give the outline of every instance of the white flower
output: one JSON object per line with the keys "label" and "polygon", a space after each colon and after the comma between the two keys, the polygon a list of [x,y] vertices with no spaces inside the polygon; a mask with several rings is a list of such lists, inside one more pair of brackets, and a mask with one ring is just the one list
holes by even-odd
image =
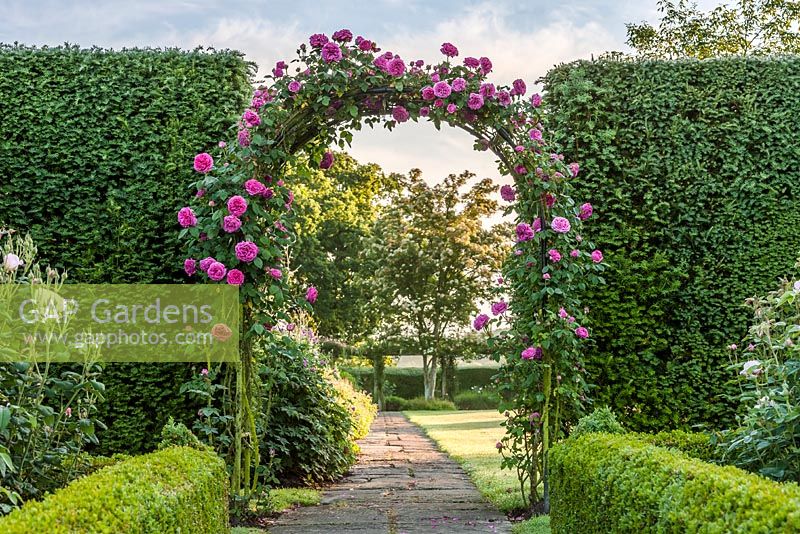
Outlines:
{"label": "white flower", "polygon": [[800,280],[794,282],[793,287],[795,291],[800,292]]}
{"label": "white flower", "polygon": [[15,271],[23,263],[18,256],[12,253],[8,253],[4,258],[3,267],[8,271]]}
{"label": "white flower", "polygon": [[760,370],[761,362],[758,360],[749,360],[743,364],[743,368],[739,375],[748,376],[755,376],[760,373],[761,369]]}

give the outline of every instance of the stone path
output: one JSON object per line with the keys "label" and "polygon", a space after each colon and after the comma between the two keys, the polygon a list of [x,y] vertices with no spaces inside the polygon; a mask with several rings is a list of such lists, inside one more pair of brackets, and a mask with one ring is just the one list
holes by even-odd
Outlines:
{"label": "stone path", "polygon": [[348,476],[325,491],[319,506],[300,508],[283,513],[269,528],[270,534],[302,534],[377,533],[400,534],[425,533],[443,534],[472,532],[507,533],[512,529],[506,518],[481,496],[464,471],[399,412],[379,413],[367,438],[360,441],[361,453],[357,464]]}

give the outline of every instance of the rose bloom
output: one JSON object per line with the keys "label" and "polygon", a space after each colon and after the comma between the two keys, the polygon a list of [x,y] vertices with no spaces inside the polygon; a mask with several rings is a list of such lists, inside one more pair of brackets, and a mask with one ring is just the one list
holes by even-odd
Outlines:
{"label": "rose bloom", "polygon": [[566,233],[570,231],[571,227],[570,222],[566,218],[562,217],[555,217],[551,222],[551,227],[555,232],[560,233]]}
{"label": "rose bloom", "polygon": [[490,320],[489,316],[485,314],[480,314],[473,320],[473,326],[476,331],[482,330]]}
{"label": "rose bloom", "polygon": [[480,94],[476,93],[470,93],[468,100],[468,107],[473,110],[477,110],[481,108],[484,103],[484,99]]}
{"label": "rose bloom", "polygon": [[231,328],[226,325],[222,323],[217,323],[212,327],[211,332],[212,336],[216,339],[222,342],[226,342],[233,334]]}
{"label": "rose bloom", "polygon": [[541,360],[543,355],[542,349],[538,347],[529,347],[521,352],[521,358],[525,360]]}
{"label": "rose bloom", "polygon": [[274,268],[270,268],[268,272],[269,272],[269,274],[272,278],[277,280],[281,278],[282,277],[282,273],[280,269]]}
{"label": "rose bloom", "polygon": [[550,249],[548,252],[549,258],[551,262],[555,263],[559,262],[562,258],[562,257],[559,251],[555,249]]}
{"label": "rose bloom", "polygon": [[542,102],[542,98],[540,94],[536,93],[531,97],[531,102],[534,108],[536,108],[540,107]]}
{"label": "rose bloom", "polygon": [[194,170],[201,173],[208,173],[212,169],[214,164],[213,159],[211,155],[207,153],[200,153],[195,156],[194,161]]}
{"label": "rose bloom", "polygon": [[390,75],[397,77],[401,76],[405,73],[406,67],[404,61],[400,58],[394,58],[388,62],[387,66],[387,70]]}
{"label": "rose bloom", "polygon": [[421,117],[428,117],[430,113],[430,108],[427,106],[421,107],[419,113]]}
{"label": "rose bloom", "polygon": [[444,42],[441,47],[440,50],[445,56],[450,57],[456,57],[458,54],[458,49],[452,44],[448,42]]}
{"label": "rose bloom", "polygon": [[241,220],[237,217],[232,215],[228,215],[223,218],[222,229],[227,233],[233,233],[239,230],[242,224]]}
{"label": "rose bloom", "polygon": [[215,261],[208,267],[207,274],[211,280],[218,281],[222,280],[225,276],[227,272],[226,266],[219,262]]}
{"label": "rose bloom", "polygon": [[577,177],[578,173],[579,173],[580,167],[578,163],[573,162],[568,165],[569,170],[572,177]]}
{"label": "rose bloom", "polygon": [[242,118],[246,126],[251,128],[257,126],[262,122],[258,114],[254,111],[250,110],[246,110],[244,113]]}
{"label": "rose bloom", "polygon": [[483,83],[480,87],[479,92],[485,99],[489,99],[495,96],[496,90],[494,84],[488,83]]}
{"label": "rose bloom", "polygon": [[208,268],[209,270],[210,265],[217,261],[212,257],[207,257],[202,260],[200,260],[199,264],[200,268],[203,272],[207,272]]}
{"label": "rose bloom", "polygon": [[318,290],[313,286],[309,286],[306,292],[306,297],[305,297],[308,302],[312,304],[317,300],[318,296]]}
{"label": "rose bloom", "polygon": [[332,42],[328,42],[323,46],[321,51],[322,57],[324,61],[329,63],[334,62],[339,62],[343,57],[341,49],[338,44]]}
{"label": "rose bloom", "polygon": [[519,223],[516,227],[516,234],[518,242],[522,242],[531,240],[534,236],[534,230],[526,223]]}
{"label": "rose bloom", "polygon": [[410,116],[409,112],[402,106],[395,106],[392,111],[392,115],[395,120],[399,123],[405,122],[409,120]]}
{"label": "rose bloom", "polygon": [[326,151],[323,155],[319,165],[319,169],[325,170],[329,169],[334,163],[334,156],[332,152]]}
{"label": "rose bloom", "polygon": [[578,249],[573,249],[570,253],[571,257],[575,258],[579,257],[580,253]]}
{"label": "rose bloom", "polygon": [[582,339],[588,338],[589,334],[588,330],[584,327],[580,326],[575,329],[575,332],[576,336]]}
{"label": "rose bloom", "polygon": [[579,220],[586,220],[593,215],[593,206],[589,203],[585,203],[580,206],[580,212],[578,216]]}
{"label": "rose bloom", "polygon": [[250,134],[249,130],[243,129],[238,131],[237,138],[238,143],[242,147],[248,147],[251,143]]}
{"label": "rose bloom", "polygon": [[302,85],[299,81],[293,80],[295,81],[291,81],[288,85],[288,90],[292,93],[297,93],[302,89]]}
{"label": "rose bloom", "polygon": [[196,260],[191,258],[187,258],[184,262],[184,270],[187,276],[191,276],[195,274],[197,264]]}
{"label": "rose bloom", "polygon": [[347,29],[342,29],[333,33],[332,38],[336,41],[345,43],[351,41],[353,37],[353,35],[351,31]]}
{"label": "rose bloom", "polygon": [[485,75],[492,71],[493,66],[491,60],[487,57],[481,57],[479,61],[481,69]]}
{"label": "rose bloom", "polygon": [[455,113],[458,109],[457,105],[453,103],[451,103],[447,105],[447,112],[451,114]]}
{"label": "rose bloom", "polygon": [[314,34],[310,36],[309,42],[311,46],[315,48],[320,48],[329,41],[328,37],[323,34]]}
{"label": "rose bloom", "polygon": [[501,91],[497,93],[497,97],[498,103],[503,107],[508,107],[511,103],[511,98],[510,94],[506,91]]}
{"label": "rose bloom", "polygon": [[259,250],[258,246],[254,243],[250,241],[242,241],[237,243],[235,247],[235,252],[237,259],[246,263],[252,262],[256,258],[258,254]]}
{"label": "rose bloom", "polygon": [[503,200],[509,202],[513,202],[516,197],[516,191],[512,186],[508,185],[503,185],[500,190],[500,193]]}
{"label": "rose bloom", "polygon": [[601,251],[599,250],[595,250],[591,253],[592,261],[595,263],[599,263],[603,261],[603,255]]}
{"label": "rose bloom", "polygon": [[451,85],[452,91],[456,92],[460,92],[464,90],[466,87],[466,81],[464,78],[458,77],[453,80]]}
{"label": "rose bloom", "polygon": [[227,275],[227,284],[239,286],[244,283],[244,276],[243,272],[237,269],[231,269]]}
{"label": "rose bloom", "polygon": [[439,98],[447,98],[451,93],[451,88],[449,84],[445,81],[436,82],[433,88],[435,96]]}
{"label": "rose bloom", "polygon": [[476,68],[480,66],[480,62],[477,58],[471,57],[466,57],[463,62],[464,66],[465,66],[469,68]]}
{"label": "rose bloom", "polygon": [[436,95],[433,87],[429,86],[425,86],[421,91],[421,95],[424,100],[434,100],[436,97]]}
{"label": "rose bloom", "polygon": [[227,204],[227,208],[230,214],[238,217],[242,215],[246,212],[248,205],[247,201],[242,197],[238,195],[234,195],[228,200]]}
{"label": "rose bloom", "polygon": [[508,307],[508,303],[502,300],[492,304],[491,309],[493,315],[497,316],[507,311]]}
{"label": "rose bloom", "polygon": [[180,226],[184,228],[193,227],[197,225],[197,219],[193,211],[190,207],[184,207],[179,210],[177,218]]}
{"label": "rose bloom", "polygon": [[518,79],[513,82],[513,94],[519,96],[523,96],[526,92],[527,88],[525,83],[522,79]]}
{"label": "rose bloom", "polygon": [[244,184],[244,188],[248,194],[252,196],[263,195],[266,188],[261,182],[255,179],[248,179]]}

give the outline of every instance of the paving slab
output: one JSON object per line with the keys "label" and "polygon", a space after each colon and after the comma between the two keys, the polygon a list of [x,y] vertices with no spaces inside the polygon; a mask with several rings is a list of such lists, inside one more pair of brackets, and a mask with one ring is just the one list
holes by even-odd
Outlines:
{"label": "paving slab", "polygon": [[325,489],[319,506],[297,508],[287,511],[268,526],[270,534],[357,534],[378,533],[395,534],[511,533],[511,526],[503,514],[482,497],[460,466],[438,449],[435,444],[399,412],[382,412],[376,418],[367,437],[359,441],[361,450],[358,462],[346,477]]}

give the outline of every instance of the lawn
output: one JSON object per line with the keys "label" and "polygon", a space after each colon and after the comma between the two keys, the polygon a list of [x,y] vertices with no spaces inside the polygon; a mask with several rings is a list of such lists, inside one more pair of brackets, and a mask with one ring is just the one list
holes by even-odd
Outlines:
{"label": "lawn", "polygon": [[[504,431],[500,424],[504,417],[495,410],[476,411],[410,411],[405,413],[413,423],[421,427],[428,436],[436,442],[440,449],[449,455],[463,467],[482,494],[504,512],[509,512],[523,507],[515,471],[501,470],[501,455],[497,452],[495,445],[503,435]],[[514,528],[514,534],[544,534],[550,532],[548,517],[544,516],[516,524]]]}

